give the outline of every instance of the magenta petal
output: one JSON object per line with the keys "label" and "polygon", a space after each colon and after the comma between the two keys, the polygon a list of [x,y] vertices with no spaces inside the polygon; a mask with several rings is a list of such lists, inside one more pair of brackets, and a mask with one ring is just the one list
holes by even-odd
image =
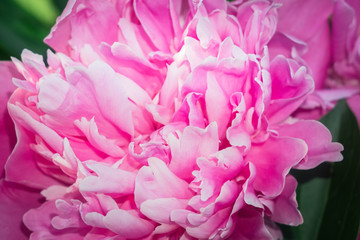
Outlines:
{"label": "magenta petal", "polygon": [[1,227],[0,235],[0,239],[13,240],[22,240],[28,239],[28,231],[23,227],[22,218],[23,214],[27,211],[32,208],[38,207],[40,203],[39,201],[42,197],[39,192],[19,185],[7,182],[2,179],[0,182],[0,229]]}
{"label": "magenta petal", "polygon": [[2,174],[4,165],[7,159],[11,152],[11,150],[14,146],[16,141],[14,126],[11,120],[7,110],[7,106],[5,103],[9,100],[11,93],[17,88],[13,84],[11,80],[14,77],[20,77],[16,70],[14,64],[10,62],[0,62],[0,74],[1,78],[0,99],[1,104],[0,105],[0,142],[2,143],[0,146],[0,177]]}
{"label": "magenta petal", "polygon": [[7,180],[23,184],[30,187],[41,189],[47,188],[53,184],[59,184],[56,180],[50,176],[44,174],[36,163],[38,159],[42,158],[32,150],[29,145],[33,143],[32,141],[24,129],[19,128],[21,127],[16,127],[18,141],[16,145],[5,166],[6,176]]}
{"label": "magenta petal", "polygon": [[233,234],[229,239],[233,240],[242,239],[260,239],[265,240],[280,239],[278,238],[273,238],[270,232],[266,227],[263,214],[255,209],[248,208],[244,207],[239,213],[239,217],[237,220],[237,225]]}
{"label": "magenta petal", "polygon": [[272,83],[271,102],[268,110],[269,122],[274,123],[281,122],[290,116],[303,102],[309,93],[313,92],[314,84],[312,77],[306,72],[306,68],[300,65],[291,59],[287,59],[281,55],[273,59],[271,63],[270,71]]}

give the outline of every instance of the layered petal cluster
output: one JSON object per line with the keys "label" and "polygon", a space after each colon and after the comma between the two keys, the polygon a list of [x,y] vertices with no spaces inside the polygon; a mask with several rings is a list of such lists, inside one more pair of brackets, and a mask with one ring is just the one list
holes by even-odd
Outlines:
{"label": "layered petal cluster", "polygon": [[319,122],[312,120],[301,120],[291,117],[314,89],[314,80],[308,67],[302,59],[286,54],[288,46],[274,48],[281,34],[292,41],[290,29],[281,22],[281,5],[264,0],[226,2],[215,0],[194,1],[102,0],[74,0],[69,2],[50,34],[45,40],[57,53],[48,52],[46,65],[41,57],[27,50],[23,51],[21,60],[12,59],[21,76],[14,76],[13,81],[17,88],[8,102],[8,110],[15,124],[17,143],[5,166],[7,180],[40,191],[45,200],[40,207],[29,210],[24,216],[24,223],[32,232],[30,239],[281,239],[281,233],[276,224],[299,225],[303,221],[297,206],[295,191],[297,182],[289,173],[291,169],[310,169],[325,161],[340,161],[342,146],[332,141],[330,132]]}

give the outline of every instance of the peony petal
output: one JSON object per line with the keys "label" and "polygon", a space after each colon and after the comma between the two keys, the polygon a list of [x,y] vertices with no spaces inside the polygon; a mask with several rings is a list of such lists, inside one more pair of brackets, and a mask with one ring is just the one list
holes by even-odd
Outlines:
{"label": "peony petal", "polygon": [[296,179],[289,174],[286,178],[284,189],[280,196],[274,199],[274,206],[272,210],[272,214],[271,219],[279,223],[288,225],[295,226],[299,225],[303,223],[303,219],[299,210],[297,209],[298,205],[296,199],[296,192],[295,192],[297,185]]}
{"label": "peony petal", "polygon": [[68,3],[61,16],[57,20],[55,25],[51,30],[50,34],[44,40],[47,44],[57,51],[78,57],[80,50],[85,43],[88,43],[92,45],[94,49],[102,42],[105,42],[111,44],[116,41],[118,25],[117,25],[119,16],[115,8],[113,3],[107,1],[87,0],[70,0]]}
{"label": "peony petal", "polygon": [[53,227],[51,223],[51,219],[61,213],[56,207],[55,201],[48,201],[36,209],[32,209],[25,214],[23,218],[25,225],[33,232],[29,238],[33,240],[52,239],[56,240],[67,239],[71,239],[78,240],[83,239],[86,234],[89,230],[88,228],[68,228],[59,230]]}
{"label": "peony petal", "polygon": [[98,176],[87,176],[84,180],[80,182],[79,190],[86,192],[96,192],[121,195],[122,196],[130,194],[134,192],[136,173],[128,172],[123,170],[112,168],[100,163],[87,163],[87,167],[94,171]]}
{"label": "peony petal", "polygon": [[254,144],[245,159],[246,160],[254,164],[256,169],[256,177],[254,183],[254,188],[259,191],[261,191],[267,196],[278,196],[282,191],[285,184],[285,177],[292,167],[296,166],[305,156],[308,150],[306,143],[302,140],[288,137],[275,137],[271,136],[265,143],[256,145]]}
{"label": "peony petal", "polygon": [[301,139],[305,141],[308,147],[308,152],[306,157],[298,165],[294,166],[299,169],[309,169],[313,168],[326,161],[332,162],[341,161],[343,157],[342,158],[341,151],[343,150],[343,146],[341,144],[332,142],[332,137],[330,131],[324,126],[320,122],[312,120],[301,120],[292,124],[288,124],[282,125],[278,131],[281,136],[287,136]]}
{"label": "peony petal", "polygon": [[174,33],[173,31],[172,22],[169,9],[170,9],[169,1],[157,2],[145,0],[134,0],[134,9],[137,16],[139,20],[145,31],[158,49],[165,52],[168,52],[170,47],[173,43],[170,41]]}
{"label": "peony petal", "polygon": [[16,88],[12,83],[11,79],[14,77],[20,77],[15,68],[14,64],[10,62],[0,62],[0,74],[1,78],[0,99],[1,104],[0,107],[0,142],[2,143],[0,146],[0,177],[3,173],[3,169],[6,161],[11,152],[11,150],[14,146],[16,141],[14,127],[7,110],[6,103],[9,99],[11,94]]}
{"label": "peony petal", "polygon": [[0,235],[0,239],[13,240],[23,240],[28,239],[29,232],[23,228],[22,217],[25,212],[32,208],[38,207],[41,196],[38,191],[15,184],[4,181],[2,178],[0,181],[0,229],[1,227]]}
{"label": "peony petal", "polygon": [[145,201],[151,199],[177,197],[175,198],[184,199],[189,198],[192,194],[188,187],[188,183],[178,177],[172,172],[169,169],[164,162],[159,159],[155,158],[148,158],[149,167],[143,166],[139,171],[135,181],[135,202],[139,207]]}
{"label": "peony petal", "polygon": [[141,204],[140,209],[141,212],[147,217],[156,222],[161,223],[166,223],[170,224],[171,222],[170,218],[171,214],[172,211],[178,209],[185,209],[187,205],[187,200],[180,199],[174,198],[159,198],[157,199],[151,200],[147,200]]}
{"label": "peony petal", "polygon": [[121,83],[113,69],[109,66],[103,62],[97,61],[89,66],[89,75],[93,84],[95,91],[95,95],[101,112],[104,116],[106,118],[122,130],[132,136],[134,135],[134,126],[131,111],[130,105],[125,91]]}
{"label": "peony petal", "polygon": [[219,147],[217,126],[216,122],[212,122],[206,129],[202,129],[194,127],[189,127],[185,128],[182,136],[179,140],[173,135],[168,138],[169,145],[171,150],[172,158],[168,168],[178,176],[184,179],[190,179],[192,176],[192,171],[194,170],[196,163],[196,159],[201,156],[206,157],[213,153],[217,151]]}

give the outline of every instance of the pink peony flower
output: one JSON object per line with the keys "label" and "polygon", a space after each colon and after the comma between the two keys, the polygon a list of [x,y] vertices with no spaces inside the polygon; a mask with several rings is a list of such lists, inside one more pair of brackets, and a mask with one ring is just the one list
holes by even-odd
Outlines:
{"label": "pink peony flower", "polygon": [[360,33],[359,35],[360,27],[360,5],[358,1],[350,0],[337,0],[334,7],[333,22],[333,31],[332,35],[333,39],[332,44],[333,59],[334,63],[334,68],[337,73],[343,77],[348,78],[360,78]]}
{"label": "pink peony flower", "polygon": [[308,69],[299,58],[277,54],[271,46],[274,36],[281,32],[286,33],[287,26],[281,29],[280,5],[264,0],[227,2],[223,1],[149,1],[145,0],[123,1],[71,0],[45,40],[57,53],[48,52],[46,65],[41,57],[27,50],[23,51],[21,61],[12,59],[21,76],[14,75],[13,81],[17,88],[8,102],[8,110],[14,122],[18,141],[5,166],[6,180],[40,191],[45,200],[40,207],[33,206],[23,217],[24,223],[32,232],[30,239],[281,239],[281,233],[275,224],[299,225],[303,221],[297,206],[295,191],[297,182],[289,173],[291,169],[310,169],[325,161],[341,161],[342,145],[332,142],[330,133],[319,121],[291,118],[293,114],[314,89],[314,81]]}

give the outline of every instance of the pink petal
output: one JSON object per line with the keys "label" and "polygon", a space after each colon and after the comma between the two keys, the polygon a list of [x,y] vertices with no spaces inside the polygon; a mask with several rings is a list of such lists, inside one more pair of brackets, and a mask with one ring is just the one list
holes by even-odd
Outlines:
{"label": "pink petal", "polygon": [[270,74],[271,72],[272,85],[271,100],[271,104],[268,109],[269,122],[277,122],[282,121],[289,117],[302,103],[305,99],[308,94],[313,90],[314,86],[314,82],[310,75],[306,73],[306,69],[304,66],[300,66],[295,62],[293,60],[287,59],[282,56],[277,56],[271,63]]}
{"label": "pink petal", "polygon": [[189,190],[188,183],[178,177],[172,172],[169,169],[164,162],[159,159],[155,158],[148,158],[149,167],[143,166],[139,171],[135,181],[135,203],[139,206],[145,201],[151,199],[164,198],[168,198],[175,197],[181,199],[186,199],[191,197],[192,195],[191,191]]}
{"label": "pink petal", "polygon": [[86,44],[92,45],[95,49],[101,42],[105,42],[111,44],[116,41],[117,37],[118,21],[119,17],[113,3],[106,1],[81,1],[69,1],[65,9],[62,14],[57,20],[56,24],[51,30],[50,34],[45,39],[46,43],[57,51],[78,57],[81,48]]}
{"label": "pink petal", "polygon": [[249,208],[243,208],[238,214],[239,218],[237,220],[237,224],[234,232],[229,239],[231,240],[242,239],[255,239],[270,240],[274,239],[264,223],[264,218],[263,214],[255,209]]}
{"label": "pink petal", "polygon": [[170,46],[173,44],[171,41],[174,31],[172,26],[172,22],[170,14],[170,8],[169,1],[159,2],[150,1],[146,0],[134,0],[134,9],[137,16],[139,20],[145,31],[158,49],[165,52],[169,51]]}
{"label": "pink petal", "polygon": [[217,212],[207,220],[207,221],[200,225],[195,227],[190,227],[190,226],[186,228],[186,232],[193,237],[201,239],[208,239],[214,234],[218,231],[218,229],[222,228],[232,209],[226,208]]}
{"label": "pink petal", "polygon": [[192,171],[194,170],[196,163],[196,158],[201,157],[201,156],[206,157],[215,152],[218,151],[219,146],[218,141],[218,135],[217,126],[216,122],[212,122],[206,129],[202,129],[194,127],[189,127],[185,128],[181,138],[177,140],[174,135],[170,136],[168,140],[171,151],[172,157],[169,167],[170,170],[178,176],[184,179],[188,179],[192,177]]}
{"label": "pink petal", "polygon": [[343,146],[341,144],[332,142],[332,137],[330,131],[324,126],[320,122],[312,120],[301,120],[292,124],[282,125],[278,131],[281,136],[287,136],[301,139],[305,141],[308,147],[307,157],[300,162],[295,168],[302,169],[309,169],[313,168],[326,161],[332,162],[341,161],[343,157],[342,158],[341,151],[343,150]]}
{"label": "pink petal", "polygon": [[254,183],[254,188],[259,191],[263,192],[264,195],[269,196],[276,196],[281,193],[285,185],[285,176],[287,175],[291,168],[298,164],[305,156],[308,150],[306,143],[302,140],[288,137],[270,137],[265,143],[261,144],[253,145],[245,159],[246,160],[254,164],[256,169],[256,177]]}
{"label": "pink petal", "polygon": [[280,196],[274,199],[274,206],[272,210],[272,214],[271,219],[279,223],[288,225],[295,226],[299,225],[303,223],[303,219],[300,212],[297,208],[298,204],[296,200],[296,192],[295,192],[297,185],[296,179],[289,174],[286,178],[284,189]]}

